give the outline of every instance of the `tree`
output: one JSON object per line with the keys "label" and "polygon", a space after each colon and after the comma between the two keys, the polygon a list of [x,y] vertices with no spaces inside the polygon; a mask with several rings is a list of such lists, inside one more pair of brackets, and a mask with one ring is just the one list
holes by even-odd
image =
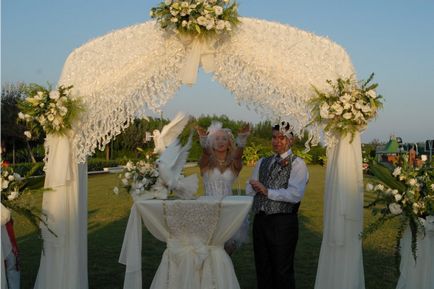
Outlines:
{"label": "tree", "polygon": [[15,164],[16,160],[16,150],[20,148],[24,148],[27,150],[32,162],[36,162],[31,149],[29,142],[25,136],[24,137],[25,125],[17,123],[18,114],[19,110],[17,106],[17,103],[24,98],[27,85],[23,83],[19,83],[15,84],[6,84],[2,86],[1,99],[1,123],[2,127],[1,131],[2,145],[2,153],[12,151],[12,163]]}

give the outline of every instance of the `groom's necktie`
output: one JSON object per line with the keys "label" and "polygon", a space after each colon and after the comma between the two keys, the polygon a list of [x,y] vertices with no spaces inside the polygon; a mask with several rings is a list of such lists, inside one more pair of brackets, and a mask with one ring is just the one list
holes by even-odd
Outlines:
{"label": "groom's necktie", "polygon": [[280,165],[280,161],[283,159],[279,156],[281,155],[276,155],[274,158],[274,159],[270,167],[270,172],[274,171],[276,168],[276,167]]}

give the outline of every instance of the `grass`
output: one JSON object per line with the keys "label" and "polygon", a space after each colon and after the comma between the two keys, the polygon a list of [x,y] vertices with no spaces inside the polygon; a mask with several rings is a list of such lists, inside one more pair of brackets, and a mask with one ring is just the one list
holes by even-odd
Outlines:
{"label": "grass", "polygon": [[[119,256],[132,201],[126,193],[117,196],[113,194],[112,188],[118,184],[117,174],[106,174],[89,176],[88,256],[89,288],[95,289],[104,288],[109,289],[122,288],[124,279],[125,267],[118,263]],[[309,289],[314,287],[318,259],[322,236],[323,198],[325,168],[318,166],[309,166],[310,180],[300,210],[300,232],[296,256],[296,271],[297,289]],[[396,224],[392,223],[364,241],[363,246],[365,278],[367,289],[382,289],[395,288],[398,277],[395,266],[393,253]],[[38,269],[41,252],[41,242],[36,233],[25,220],[16,215],[15,220],[15,228],[21,255],[22,269],[22,288],[33,288],[34,283]],[[146,228],[143,232],[142,268],[143,274],[143,288],[149,288],[154,274],[159,264],[161,256],[165,248],[165,244],[152,237]],[[255,271],[253,257],[252,244],[249,242],[241,247],[232,258],[241,289],[256,288]],[[234,186],[234,192],[243,194],[245,183],[251,173],[251,168],[245,166]],[[372,220],[369,211],[365,210],[365,225]],[[37,204],[41,203],[42,198],[41,194],[36,194],[33,199]],[[198,168],[188,168],[185,174],[198,173]],[[366,201],[373,197],[367,194]],[[200,183],[200,193],[204,189]]]}

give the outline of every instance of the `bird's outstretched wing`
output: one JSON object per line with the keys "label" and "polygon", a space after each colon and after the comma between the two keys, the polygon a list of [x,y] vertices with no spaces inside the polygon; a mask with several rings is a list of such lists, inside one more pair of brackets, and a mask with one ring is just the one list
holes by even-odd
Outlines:
{"label": "bird's outstretched wing", "polygon": [[184,166],[185,166],[188,156],[190,150],[192,146],[192,141],[193,131],[191,131],[187,142],[179,151],[177,156],[173,163],[172,168],[173,173],[176,175],[180,175]]}
{"label": "bird's outstretched wing", "polygon": [[184,194],[185,196],[193,194],[197,191],[197,178],[186,178],[182,176],[182,170],[187,160],[188,155],[192,145],[192,140],[193,132],[191,132],[188,140],[186,144],[182,147],[181,146],[178,139],[177,139],[168,146],[160,156],[158,160],[157,160],[160,177],[166,186],[178,193]]}
{"label": "bird's outstretched wing", "polygon": [[164,126],[159,136],[158,141],[155,142],[156,146],[154,150],[155,153],[161,154],[171,143],[175,141],[189,121],[190,117],[189,115],[182,112],[179,112],[173,119],[170,123]]}

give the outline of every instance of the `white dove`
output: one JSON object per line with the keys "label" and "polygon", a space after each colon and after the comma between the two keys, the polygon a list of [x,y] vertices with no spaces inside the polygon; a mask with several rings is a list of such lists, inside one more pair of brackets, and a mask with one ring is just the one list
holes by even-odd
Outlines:
{"label": "white dove", "polygon": [[181,146],[178,139],[177,139],[165,149],[158,160],[156,161],[159,173],[159,176],[163,183],[178,196],[184,199],[192,199],[198,188],[198,179],[196,174],[185,177],[181,174],[183,168],[187,160],[188,155],[192,145],[192,137],[193,133],[192,131],[185,146],[181,148]]}
{"label": "white dove", "polygon": [[160,133],[159,129],[153,131],[153,138],[155,147],[154,149],[154,153],[161,154],[170,144],[176,140],[176,139],[181,133],[184,128],[188,122],[190,118],[190,116],[182,112],[178,112],[171,122],[164,126]]}

